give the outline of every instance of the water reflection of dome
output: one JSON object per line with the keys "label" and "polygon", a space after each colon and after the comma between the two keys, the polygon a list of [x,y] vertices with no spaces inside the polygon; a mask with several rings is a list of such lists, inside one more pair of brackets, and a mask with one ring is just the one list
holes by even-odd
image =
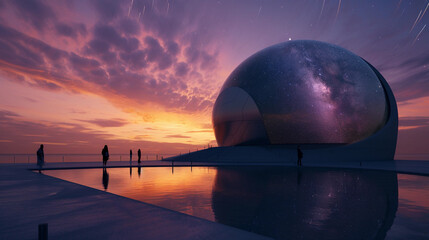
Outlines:
{"label": "water reflection of dome", "polygon": [[342,48],[330,44],[314,41],[290,41],[269,47],[251,56],[237,67],[226,80],[216,101],[213,111],[213,122],[216,138],[219,146],[224,146],[264,144],[329,143],[351,143],[360,141],[372,135],[383,127],[386,123],[390,107],[386,98],[385,88],[375,69],[358,56]]}
{"label": "water reflection of dome", "polygon": [[384,239],[394,219],[398,203],[397,178],[395,172],[386,172],[347,170],[340,171],[317,169],[301,169],[300,173],[297,169],[285,168],[248,168],[247,170],[230,168],[219,168],[216,177],[212,197],[212,206],[216,221],[225,224],[278,239]]}

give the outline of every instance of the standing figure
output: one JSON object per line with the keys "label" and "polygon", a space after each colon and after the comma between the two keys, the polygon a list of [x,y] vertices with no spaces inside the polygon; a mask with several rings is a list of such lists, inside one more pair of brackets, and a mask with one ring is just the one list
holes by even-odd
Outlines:
{"label": "standing figure", "polygon": [[130,165],[132,161],[132,150],[130,148]]}
{"label": "standing figure", "polygon": [[105,145],[101,153],[102,153],[103,159],[103,166],[106,166],[107,162],[109,158],[109,154],[107,145]]}
{"label": "standing figure", "polygon": [[44,163],[44,152],[43,148],[44,148],[43,144],[41,144],[40,147],[37,152],[37,164],[39,167],[39,173],[41,173],[41,168],[43,167]]}
{"label": "standing figure", "polygon": [[299,145],[298,144],[297,151],[298,159],[297,164],[298,166],[302,166],[302,164],[303,152],[301,150]]}
{"label": "standing figure", "polygon": [[141,161],[141,151],[142,150],[138,149],[138,161],[139,165]]}

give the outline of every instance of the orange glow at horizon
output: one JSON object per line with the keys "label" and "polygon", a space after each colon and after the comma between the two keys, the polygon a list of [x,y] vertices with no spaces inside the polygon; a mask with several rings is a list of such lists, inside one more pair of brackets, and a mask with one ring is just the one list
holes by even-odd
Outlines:
{"label": "orange glow at horizon", "polygon": [[[162,143],[183,143],[200,146],[209,144],[214,145],[214,136],[213,131],[210,125],[210,117],[206,115],[197,113],[193,114],[170,112],[165,111],[159,106],[154,108],[149,105],[143,106],[140,111],[134,110],[136,109],[125,111],[105,99],[93,94],[79,93],[70,93],[66,94],[56,91],[52,92],[36,88],[28,88],[17,83],[5,81],[0,90],[0,99],[3,104],[3,110],[12,111],[20,115],[12,118],[21,121],[31,121],[31,122],[49,126],[53,123],[64,128],[72,128],[67,124],[78,124],[88,129],[82,132],[96,132],[108,134],[105,138],[107,140],[148,141],[152,141]],[[124,125],[116,126],[101,126],[91,122],[94,119],[121,119]],[[67,146],[68,144],[61,143],[62,139],[58,139],[59,143],[51,143],[55,145],[60,145]],[[4,142],[13,142],[13,140],[4,139]],[[34,137],[44,135],[37,135],[25,134]],[[44,141],[37,141],[33,143],[40,143]]]}

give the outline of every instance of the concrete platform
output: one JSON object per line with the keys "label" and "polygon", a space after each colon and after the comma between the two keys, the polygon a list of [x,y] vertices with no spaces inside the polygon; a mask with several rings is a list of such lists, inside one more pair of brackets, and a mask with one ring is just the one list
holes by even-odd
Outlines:
{"label": "concrete platform", "polygon": [[[296,166],[297,162],[297,145],[275,145],[271,146],[248,146],[218,147],[210,148],[164,159],[164,161],[172,161],[176,164],[187,162],[196,165],[200,164],[205,165],[214,165],[218,166],[223,165],[263,165],[286,166]],[[380,162],[380,158],[372,157],[371,152],[363,154],[367,156],[365,161],[359,155],[352,151],[346,151],[350,157],[345,158],[336,155],[338,150],[333,151],[334,144],[309,144],[300,146],[304,154],[302,161],[303,166],[317,167],[352,168],[372,169],[394,171],[401,173],[417,174],[422,175],[429,175],[429,161],[419,160],[396,160],[386,159]],[[355,151],[367,151],[364,149],[358,149]],[[338,145],[340,148],[345,146]]]}
{"label": "concrete platform", "polygon": [[215,147],[203,149],[202,150],[183,154],[168,158],[177,161],[193,161],[216,162],[279,162],[288,162],[296,165],[297,157],[297,149],[298,145],[303,153],[303,161],[310,163],[325,163],[334,161],[349,162],[354,162],[363,161],[367,162],[378,161],[391,161],[394,157],[394,153],[384,154],[384,150],[390,152],[388,144],[384,144],[377,147],[365,141],[352,144],[304,144],[264,145],[242,146]]}

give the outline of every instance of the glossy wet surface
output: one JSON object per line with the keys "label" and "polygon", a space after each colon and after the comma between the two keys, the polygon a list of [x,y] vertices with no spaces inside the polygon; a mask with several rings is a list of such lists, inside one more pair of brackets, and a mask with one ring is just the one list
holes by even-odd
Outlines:
{"label": "glossy wet surface", "polygon": [[278,239],[295,238],[311,239],[318,238],[355,239],[405,239],[428,239],[429,233],[429,178],[384,171],[356,170],[340,170],[317,168],[305,168],[301,169],[286,167],[193,167],[177,167],[173,169],[168,167],[134,168],[63,170],[45,171],[45,174],[159,206]]}

